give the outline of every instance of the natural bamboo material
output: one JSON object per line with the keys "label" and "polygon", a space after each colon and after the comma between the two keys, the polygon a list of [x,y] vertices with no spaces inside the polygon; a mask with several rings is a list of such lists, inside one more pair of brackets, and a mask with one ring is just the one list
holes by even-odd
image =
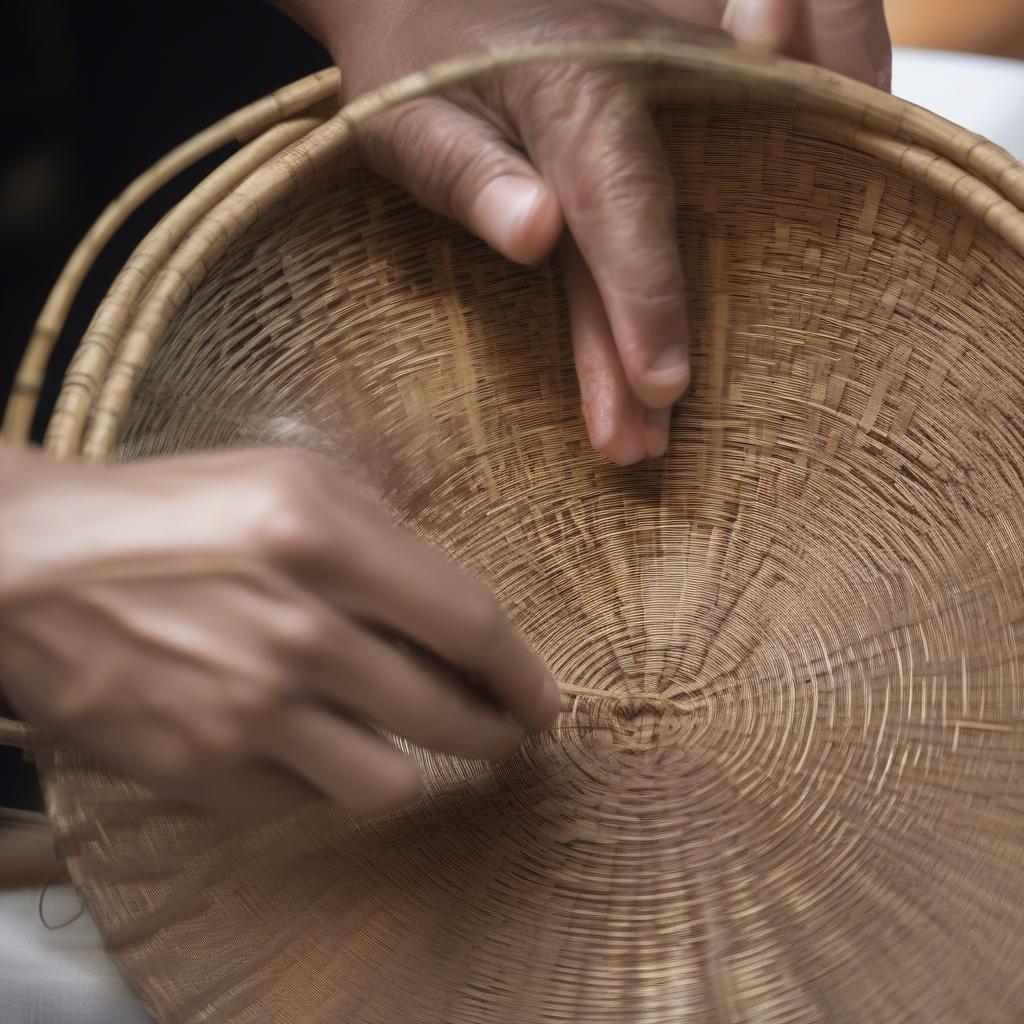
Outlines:
{"label": "natural bamboo material", "polygon": [[167,243],[173,246],[199,215],[207,212],[206,196],[217,196],[240,181],[248,172],[323,119],[294,119],[292,131],[279,122],[337,95],[341,77],[336,69],[327,69],[297,81],[231,114],[181,144],[132,182],[105,210],[83,238],[50,293],[35,324],[6,406],[0,436],[27,440],[52,351],[78,291],[98,255],[131,214],[162,187],[193,164],[235,140],[243,142],[265,132],[247,152],[249,161],[231,159],[213,176],[206,192],[201,185],[176,209],[176,223],[166,225]]}
{"label": "natural bamboo material", "polygon": [[[279,443],[307,446],[361,474],[410,528],[487,580],[558,677],[566,697],[557,727],[496,768],[418,752],[429,786],[418,808],[358,828],[324,805],[256,830],[189,813],[112,776],[81,750],[39,750],[50,816],[71,873],[126,975],[160,1021],[442,1024],[913,1021],[983,1024],[1020,1019],[1024,941],[1024,752],[1020,655],[1024,647],[1024,482],[1018,456],[1023,438],[1024,170],[996,147],[900,101],[806,66],[664,42],[560,46],[458,61],[358,100],[235,184],[172,246],[150,238],[132,259],[151,267],[145,288],[108,299],[93,321],[114,323],[102,361],[83,343],[47,436],[51,452],[114,460],[219,445]],[[679,239],[689,286],[695,377],[663,460],[623,471],[591,452],[580,417],[561,285],[553,267],[516,268],[359,166],[351,151],[360,123],[394,104],[512,63],[559,59],[645,64],[659,97],[659,125],[677,181]]]}

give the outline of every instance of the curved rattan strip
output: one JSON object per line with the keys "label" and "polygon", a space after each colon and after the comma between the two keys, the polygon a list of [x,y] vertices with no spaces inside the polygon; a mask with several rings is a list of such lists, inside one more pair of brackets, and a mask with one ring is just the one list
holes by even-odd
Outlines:
{"label": "curved rattan strip", "polygon": [[307,76],[226,116],[175,148],[137,178],[110,203],[79,243],[52,289],[35,324],[14,381],[0,430],[0,435],[13,440],[27,440],[52,351],[81,285],[100,252],[132,213],[163,186],[199,160],[234,140],[246,141],[275,123],[337,94],[340,84],[340,73],[332,68]]}
{"label": "curved rattan strip", "polygon": [[36,735],[35,731],[30,726],[15,720],[0,718],[0,746],[27,748],[31,745]]}
{"label": "curved rattan strip", "polygon": [[80,440],[80,430],[92,401],[96,384],[106,372],[116,345],[139,299],[155,274],[189,231],[223,196],[268,159],[321,124],[322,117],[300,116],[285,120],[267,130],[220,165],[159,222],[138,246],[114,282],[81,341],[64,378],[64,385],[51,419],[51,428],[59,431],[61,420],[69,420],[68,443],[76,447]]}
{"label": "curved rattan strip", "polygon": [[[86,404],[64,407],[65,415],[51,423],[46,436],[46,448],[61,458],[74,453],[90,410],[93,418],[81,452],[88,458],[105,459],[116,438],[123,414],[130,403],[137,372],[146,365],[154,344],[213,263],[241,233],[257,221],[264,210],[311,178],[317,165],[310,158],[311,151],[322,161],[341,154],[352,133],[343,120],[332,119],[253,173],[196,226],[160,272],[140,306],[99,389],[94,408]],[[90,396],[96,382],[90,382]]]}
{"label": "curved rattan strip", "polygon": [[225,119],[230,122],[234,137],[240,142],[246,142],[277,122],[304,112],[322,102],[338,95],[341,85],[341,74],[337,67],[328,67],[278,89],[259,100],[238,110]]}
{"label": "curved rattan strip", "polygon": [[[797,62],[671,42],[626,40],[600,43],[558,44],[490,53],[448,62],[404,78],[352,102],[339,113],[338,118],[256,172],[218,205],[167,263],[141,307],[99,393],[92,425],[82,450],[89,458],[102,458],[109,454],[132,396],[137,373],[145,366],[157,339],[215,259],[274,202],[291,193],[350,143],[356,126],[404,102],[478,76],[517,66],[568,60],[586,63],[642,63],[656,70],[674,70],[702,74],[709,94],[777,101],[843,116],[884,138],[886,133],[920,144],[981,173],[990,188],[999,188],[1017,203],[1024,198],[1024,170],[1004,151],[943,119],[869,87]],[[60,455],[74,450],[63,428],[48,436],[48,445]],[[984,183],[965,176],[953,197],[962,202]]]}
{"label": "curved rattan strip", "polygon": [[796,123],[801,129],[822,139],[828,139],[896,166],[909,177],[960,204],[1024,257],[1024,212],[989,185],[980,182],[961,167],[929,150],[908,144],[849,123],[827,118],[820,114],[799,114]]}

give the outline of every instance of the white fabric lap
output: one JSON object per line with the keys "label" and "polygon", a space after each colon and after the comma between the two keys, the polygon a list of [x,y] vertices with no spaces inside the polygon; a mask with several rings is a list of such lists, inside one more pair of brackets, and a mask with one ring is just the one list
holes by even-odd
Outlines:
{"label": "white fabric lap", "polygon": [[[99,933],[86,912],[64,927],[48,929],[39,917],[39,889],[0,890],[0,1024],[151,1024],[151,1019],[133,997],[103,949]],[[70,884],[52,886],[46,891],[42,910],[49,925],[60,925],[76,916],[81,905]]]}

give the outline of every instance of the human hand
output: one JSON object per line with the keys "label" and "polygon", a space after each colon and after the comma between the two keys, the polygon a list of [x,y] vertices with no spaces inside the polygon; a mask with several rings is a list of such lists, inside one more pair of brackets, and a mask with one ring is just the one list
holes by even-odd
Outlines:
{"label": "human hand", "polygon": [[886,90],[890,89],[892,52],[883,0],[729,0],[723,15],[723,25],[742,46],[773,51],[813,63]]}
{"label": "human hand", "polygon": [[[671,407],[686,389],[690,377],[685,291],[675,231],[674,186],[652,119],[642,69],[545,65],[525,67],[406,105],[362,129],[361,144],[368,164],[405,186],[423,205],[459,221],[513,261],[532,263],[560,244],[584,414],[593,446],[621,464],[661,455],[667,444]],[[778,49],[875,82],[888,81],[888,40],[881,0],[733,0],[727,13],[725,0],[523,0],[511,4],[504,0],[279,0],[278,4],[320,39],[343,70],[343,86],[348,99],[402,75],[455,55],[532,43],[639,37],[715,42],[725,38],[709,31],[724,20],[741,45]]]}
{"label": "human hand", "polygon": [[423,747],[472,758],[498,759],[517,749],[528,731],[547,728],[558,714],[559,698],[555,684],[484,587],[392,524],[377,503],[355,489],[329,464],[299,453],[271,450],[207,454],[110,467],[55,462],[37,454],[0,448],[0,675],[11,703],[31,722],[57,737],[77,742],[102,756],[107,764],[177,799],[257,817],[289,810],[318,790],[355,816],[384,812],[414,800],[422,787],[417,765],[369,727],[380,727]]}

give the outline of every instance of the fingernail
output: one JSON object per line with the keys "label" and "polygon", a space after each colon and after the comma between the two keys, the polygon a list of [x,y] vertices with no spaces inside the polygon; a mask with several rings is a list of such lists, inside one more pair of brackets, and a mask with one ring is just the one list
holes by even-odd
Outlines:
{"label": "fingernail", "polygon": [[492,246],[507,255],[512,255],[519,247],[524,225],[530,220],[541,198],[541,190],[536,183],[522,177],[511,175],[503,175],[493,180],[480,192],[476,203],[481,233]]}
{"label": "fingernail", "polygon": [[686,347],[678,348],[673,346],[670,350],[661,352],[639,372],[635,372],[632,381],[634,393],[648,408],[657,409],[667,408],[676,402],[689,388],[691,380],[691,368]]}
{"label": "fingernail", "polygon": [[688,367],[688,352],[686,346],[681,343],[673,343],[661,350],[649,364],[649,369],[659,374],[667,374],[671,372],[681,372]]}
{"label": "fingernail", "polygon": [[779,18],[776,4],[771,0],[730,0],[723,15],[722,27],[734,36],[738,43],[758,49],[777,50],[781,43]]}
{"label": "fingernail", "polygon": [[665,408],[670,406],[690,387],[691,371],[687,347],[683,345],[672,345],[659,353],[648,366],[642,378],[637,382],[636,389],[638,396],[652,408]]}

